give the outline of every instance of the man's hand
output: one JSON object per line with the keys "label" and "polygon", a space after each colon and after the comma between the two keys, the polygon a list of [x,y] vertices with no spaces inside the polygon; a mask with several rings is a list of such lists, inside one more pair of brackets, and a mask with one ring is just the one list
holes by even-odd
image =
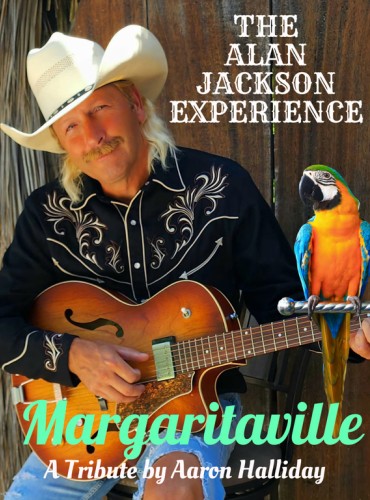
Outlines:
{"label": "man's hand", "polygon": [[365,319],[362,323],[362,328],[357,331],[356,333],[352,333],[350,339],[350,346],[352,350],[361,356],[366,359],[370,359],[370,319]]}
{"label": "man's hand", "polygon": [[83,384],[94,394],[111,402],[124,403],[132,402],[140,396],[146,387],[142,384],[138,384],[141,375],[140,370],[131,367],[128,362],[132,361],[139,362],[145,362],[149,358],[148,354],[126,347],[119,346],[111,344],[99,343],[79,338],[75,338],[72,343],[69,354],[69,367],[70,371],[77,375]]}

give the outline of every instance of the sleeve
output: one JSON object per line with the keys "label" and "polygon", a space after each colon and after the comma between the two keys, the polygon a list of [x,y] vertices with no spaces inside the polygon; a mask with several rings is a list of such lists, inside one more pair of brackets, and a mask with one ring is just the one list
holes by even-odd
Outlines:
{"label": "sleeve", "polygon": [[264,323],[278,320],[282,318],[277,309],[278,302],[282,298],[287,296],[297,300],[303,300],[303,293],[299,278],[294,254],[281,229],[271,209],[265,201],[247,173],[248,183],[242,183],[244,192],[241,198],[240,218],[234,241],[236,271],[238,278],[238,283],[243,295],[247,307],[259,323]]}
{"label": "sleeve", "polygon": [[27,317],[35,297],[42,291],[56,282],[55,268],[48,250],[47,240],[41,222],[41,205],[36,196],[31,196],[26,202],[25,207],[17,222],[13,241],[4,256],[2,269],[0,273],[0,363],[3,369],[11,373],[18,373],[31,378],[42,378],[48,381],[70,386],[78,385],[79,380],[68,368],[68,360],[69,348],[75,336],[68,334],[57,334],[53,332],[41,330],[27,322]]}

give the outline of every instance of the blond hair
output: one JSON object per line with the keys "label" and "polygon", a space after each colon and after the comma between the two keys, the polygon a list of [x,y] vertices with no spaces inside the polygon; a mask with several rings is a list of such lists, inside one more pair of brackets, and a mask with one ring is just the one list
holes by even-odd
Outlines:
{"label": "blond hair", "polygon": [[[143,106],[147,117],[142,125],[142,134],[149,144],[148,153],[148,171],[153,171],[155,161],[159,161],[163,169],[169,168],[166,163],[168,152],[173,156],[176,150],[175,144],[172,136],[163,120],[157,114],[153,103],[149,100],[142,96]],[[81,201],[82,195],[83,183],[82,172],[73,162],[67,153],[62,158],[59,177],[60,182],[71,199],[74,204]],[[118,81],[113,83],[127,98],[131,103],[131,95],[132,83],[128,81]]]}

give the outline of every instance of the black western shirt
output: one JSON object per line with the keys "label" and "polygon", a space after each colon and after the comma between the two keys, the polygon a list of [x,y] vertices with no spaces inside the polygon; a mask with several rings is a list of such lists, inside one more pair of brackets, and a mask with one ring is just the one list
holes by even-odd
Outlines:
{"label": "black western shirt", "polygon": [[[62,334],[41,330],[27,323],[26,317],[35,297],[46,288],[58,282],[80,280],[119,292],[138,303],[145,301],[172,283],[185,280],[192,280],[218,288],[237,309],[241,292],[248,308],[260,323],[278,320],[277,303],[281,297],[301,295],[294,256],[273,215],[248,174],[242,167],[229,159],[190,149],[179,148],[175,157],[169,159],[169,168],[165,170],[158,164],[136,196],[127,204],[106,197],[96,181],[85,176],[82,202],[75,206],[56,180],[34,191],[26,201],[24,210],[18,221],[13,242],[4,256],[3,268],[0,274],[0,361],[3,368],[12,373],[21,373],[31,378],[41,378],[66,385],[75,385],[79,381],[68,369],[68,351],[74,337],[67,333]],[[222,391],[239,389],[238,376],[232,371],[223,381]]]}

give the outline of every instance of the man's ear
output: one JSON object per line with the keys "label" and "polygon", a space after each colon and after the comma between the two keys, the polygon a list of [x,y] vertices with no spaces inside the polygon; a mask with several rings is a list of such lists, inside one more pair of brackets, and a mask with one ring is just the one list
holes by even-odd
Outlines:
{"label": "man's ear", "polygon": [[133,85],[131,91],[131,100],[133,108],[138,118],[140,124],[144,123],[147,117],[146,114],[143,103],[143,99],[137,88]]}

